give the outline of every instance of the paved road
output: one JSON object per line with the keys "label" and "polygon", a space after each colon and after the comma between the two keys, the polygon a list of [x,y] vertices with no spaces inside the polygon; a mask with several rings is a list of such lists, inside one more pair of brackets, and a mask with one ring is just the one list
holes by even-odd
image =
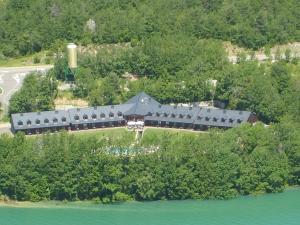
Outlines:
{"label": "paved road", "polygon": [[22,67],[0,67],[0,86],[2,90],[2,92],[0,95],[0,101],[4,107],[7,107],[9,103],[9,100],[14,93],[22,86],[22,83],[26,75],[31,72],[38,71],[44,72],[48,70],[54,66],[50,65],[47,65],[49,66],[42,66]]}

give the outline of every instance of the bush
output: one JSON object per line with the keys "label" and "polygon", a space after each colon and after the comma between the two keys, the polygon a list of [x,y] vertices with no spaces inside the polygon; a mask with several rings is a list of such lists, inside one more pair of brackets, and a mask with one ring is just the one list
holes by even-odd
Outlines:
{"label": "bush", "polygon": [[120,192],[117,192],[114,196],[114,201],[119,202],[123,202],[128,201],[133,199],[128,195],[124,193]]}
{"label": "bush", "polygon": [[45,60],[45,64],[47,64],[47,65],[51,63],[51,59],[48,57],[46,57]]}
{"label": "bush", "polygon": [[33,63],[36,64],[40,63],[41,60],[40,59],[38,56],[35,56],[33,59]]}

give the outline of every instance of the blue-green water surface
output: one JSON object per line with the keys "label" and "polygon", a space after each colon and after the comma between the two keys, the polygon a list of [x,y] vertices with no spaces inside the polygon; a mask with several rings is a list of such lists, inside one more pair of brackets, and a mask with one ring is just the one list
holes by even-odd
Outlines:
{"label": "blue-green water surface", "polygon": [[70,205],[63,207],[50,206],[46,208],[24,208],[0,207],[0,225],[98,225],[102,224],[109,225],[300,225],[300,189],[295,189],[279,194],[272,194],[254,197],[245,197],[232,200],[222,201],[217,201],[213,200],[207,201],[165,201],[142,203],[137,202],[109,205],[84,204]]}

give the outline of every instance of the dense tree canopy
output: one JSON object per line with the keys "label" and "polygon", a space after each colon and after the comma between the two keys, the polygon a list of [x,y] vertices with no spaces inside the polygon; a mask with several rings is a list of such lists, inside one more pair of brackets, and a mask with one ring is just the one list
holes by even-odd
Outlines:
{"label": "dense tree canopy", "polygon": [[[195,134],[146,133],[141,143],[135,146],[136,150],[143,149],[137,152],[121,150],[132,148],[132,141],[128,135],[108,138],[100,135],[79,137],[65,133],[28,138],[19,133],[16,137],[0,136],[0,193],[18,200],[73,200],[98,199],[104,202],[129,200],[127,199],[146,200],[173,199],[207,199],[216,198],[221,199],[254,193],[275,192],[282,191],[285,186],[299,184],[300,180],[299,166],[300,158],[299,126],[286,122],[282,122],[277,126],[266,129],[260,124],[253,126],[247,125],[224,132],[217,132],[213,131],[209,134],[193,135]],[[156,152],[150,153],[146,150],[155,146]],[[119,146],[117,152],[113,151],[114,146]]]}
{"label": "dense tree canopy", "polygon": [[56,81],[52,78],[50,72],[47,76],[39,73],[32,73],[25,78],[22,88],[15,93],[12,97],[9,102],[9,114],[16,113],[32,112],[41,111],[46,111],[54,109],[54,99],[56,95],[57,90],[57,86]]}
{"label": "dense tree canopy", "polygon": [[143,40],[156,35],[173,35],[179,33],[198,38],[211,38],[231,41],[245,47],[256,49],[269,44],[282,43],[290,41],[299,40],[300,36],[299,28],[300,4],[298,0],[277,1],[271,0],[236,0],[232,1],[222,0],[156,0],[152,1],[132,0],[113,0],[109,1],[103,0],[91,0],[85,1],[75,0],[71,1],[65,0],[60,1],[52,0],[8,0],[0,3],[0,52],[6,56],[23,55],[39,51],[44,48],[57,48],[65,41],[79,42],[83,44],[94,43],[100,44],[105,43],[132,42],[139,40]]}
{"label": "dense tree canopy", "polygon": [[[241,56],[236,65],[230,64],[221,40],[228,40],[241,46],[254,49],[267,45],[292,41],[300,39],[300,2],[296,0],[279,1],[275,0],[155,0],[151,1],[135,0],[71,0],[9,0],[0,2],[0,57],[13,57],[51,48],[56,51],[68,41],[84,44],[103,44],[97,54],[83,54],[79,56],[79,67],[75,72],[76,87],[71,90],[74,97],[87,99],[90,105],[116,104],[124,101],[143,90],[162,103],[198,102],[205,100],[219,100],[225,103],[227,109],[248,110],[256,113],[260,121],[272,125],[267,127],[259,123],[254,126],[247,124],[227,131],[212,130],[207,135],[145,135],[138,145],[126,136],[119,139],[98,137],[82,138],[64,133],[26,138],[21,133],[12,137],[0,136],[0,193],[13,199],[38,201],[43,199],[70,200],[96,199],[105,202],[128,200],[193,199],[227,198],[254,193],[282,191],[286,185],[300,185],[300,99],[299,60],[288,57],[275,63],[267,62],[261,64],[256,61],[245,61]],[[47,75],[33,74],[27,76],[22,87],[10,100],[9,113],[49,110],[53,109],[57,88],[56,80],[64,80],[67,60],[59,50],[54,68]],[[133,154],[124,154],[133,147],[137,151]],[[217,80],[216,88],[212,87],[210,80]],[[157,151],[146,151],[150,148]]]}

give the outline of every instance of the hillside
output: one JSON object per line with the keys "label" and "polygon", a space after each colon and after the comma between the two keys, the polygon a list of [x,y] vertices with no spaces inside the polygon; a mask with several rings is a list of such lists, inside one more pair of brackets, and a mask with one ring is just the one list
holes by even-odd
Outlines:
{"label": "hillside", "polygon": [[59,49],[63,43],[70,41],[85,44],[93,43],[102,44],[134,42],[146,39],[155,35],[164,35],[183,34],[195,38],[207,39],[211,38],[229,41],[240,46],[254,49],[258,49],[266,45],[271,45],[300,40],[299,26],[300,4],[298,0],[277,1],[269,0],[262,1],[256,0],[236,0],[232,1],[224,0],[156,0],[152,1],[132,0],[120,0],[102,1],[94,0],[84,1],[76,0],[70,1],[64,0],[60,1],[50,0],[7,0],[0,4],[0,56],[7,57],[30,54],[45,49]]}

